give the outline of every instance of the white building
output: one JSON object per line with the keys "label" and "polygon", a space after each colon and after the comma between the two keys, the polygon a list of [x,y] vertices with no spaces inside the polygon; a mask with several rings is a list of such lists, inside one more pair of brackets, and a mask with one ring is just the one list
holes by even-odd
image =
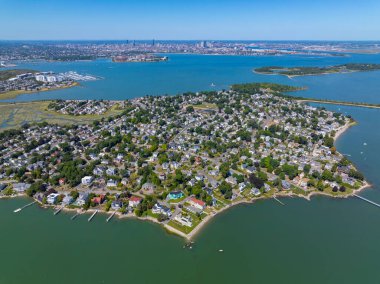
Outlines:
{"label": "white building", "polygon": [[93,181],[93,177],[91,176],[86,176],[81,179],[81,183],[84,185],[91,185],[92,181]]}

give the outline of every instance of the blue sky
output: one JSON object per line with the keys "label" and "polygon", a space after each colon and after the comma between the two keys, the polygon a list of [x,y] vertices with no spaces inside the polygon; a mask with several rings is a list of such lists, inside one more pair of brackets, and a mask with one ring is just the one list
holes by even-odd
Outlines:
{"label": "blue sky", "polygon": [[380,40],[380,0],[282,0],[202,0],[123,0],[0,0],[0,40],[23,39],[180,39],[199,39],[270,40]]}

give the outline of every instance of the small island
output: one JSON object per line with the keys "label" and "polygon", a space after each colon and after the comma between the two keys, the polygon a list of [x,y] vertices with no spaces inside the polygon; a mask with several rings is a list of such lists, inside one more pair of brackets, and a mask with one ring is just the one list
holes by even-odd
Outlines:
{"label": "small island", "polygon": [[149,53],[131,53],[129,54],[112,57],[112,62],[120,63],[125,62],[158,62],[167,61],[169,57],[165,56],[160,56]]}
{"label": "small island", "polygon": [[[68,123],[64,125],[42,122],[25,124],[20,128],[9,129],[0,132],[0,197],[6,198],[23,195],[30,196],[43,207],[53,207],[56,215],[62,210],[72,210],[76,214],[91,213],[90,222],[97,212],[109,212],[109,221],[114,215],[123,218],[137,218],[159,223],[169,231],[190,240],[215,215],[237,204],[253,202],[259,199],[286,196],[296,196],[309,199],[313,194],[321,194],[333,197],[347,197],[368,186],[364,177],[348,159],[336,150],[333,142],[355,122],[342,114],[310,106],[282,94],[283,91],[294,90],[294,87],[263,83],[233,85],[230,90],[182,94],[175,96],[149,96],[118,103],[118,113],[94,120],[90,123]],[[103,108],[112,108],[114,103],[90,101],[59,101],[47,103],[49,111],[59,112],[60,116],[74,117],[79,114],[83,117],[95,115],[92,109],[96,106]]]}
{"label": "small island", "polygon": [[254,72],[261,74],[272,75],[282,75],[290,77],[301,76],[317,75],[321,75],[339,73],[361,72],[368,71],[375,71],[380,70],[380,64],[351,63],[347,64],[339,65],[324,67],[284,67],[274,66],[262,67],[254,69]]}

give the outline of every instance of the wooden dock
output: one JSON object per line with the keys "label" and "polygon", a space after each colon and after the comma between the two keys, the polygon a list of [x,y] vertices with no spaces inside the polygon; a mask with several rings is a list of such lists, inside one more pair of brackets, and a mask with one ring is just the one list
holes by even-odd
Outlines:
{"label": "wooden dock", "polygon": [[14,210],[14,213],[17,213],[26,208],[36,203],[38,201],[33,201],[35,202],[32,202],[23,206],[24,207],[19,208]]}
{"label": "wooden dock", "polygon": [[281,205],[285,205],[285,204],[275,197],[274,196],[274,200],[275,200],[281,204]]}
{"label": "wooden dock", "polygon": [[116,211],[114,211],[106,220],[106,222],[109,222],[116,213]]}
{"label": "wooden dock", "polygon": [[63,208],[64,207],[61,207],[57,209],[54,213],[54,215],[56,215],[60,213]]}
{"label": "wooden dock", "polygon": [[77,213],[71,217],[71,220],[74,220],[76,217],[80,215],[80,213]]}
{"label": "wooden dock", "polygon": [[358,195],[354,194],[352,195],[358,198],[371,204],[380,208],[380,204],[379,204],[368,199]]}
{"label": "wooden dock", "polygon": [[88,218],[88,222],[90,222],[98,212],[98,210],[97,210]]}

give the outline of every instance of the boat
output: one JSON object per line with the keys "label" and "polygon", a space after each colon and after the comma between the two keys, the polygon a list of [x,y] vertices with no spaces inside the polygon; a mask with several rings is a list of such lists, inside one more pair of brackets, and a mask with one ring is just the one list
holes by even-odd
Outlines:
{"label": "boat", "polygon": [[21,211],[21,208],[17,208],[19,209],[16,209],[12,212],[16,213]]}
{"label": "boat", "polygon": [[223,249],[219,249],[219,252],[223,252]]}
{"label": "boat", "polygon": [[216,85],[213,83],[211,83],[211,87],[215,87]]}

